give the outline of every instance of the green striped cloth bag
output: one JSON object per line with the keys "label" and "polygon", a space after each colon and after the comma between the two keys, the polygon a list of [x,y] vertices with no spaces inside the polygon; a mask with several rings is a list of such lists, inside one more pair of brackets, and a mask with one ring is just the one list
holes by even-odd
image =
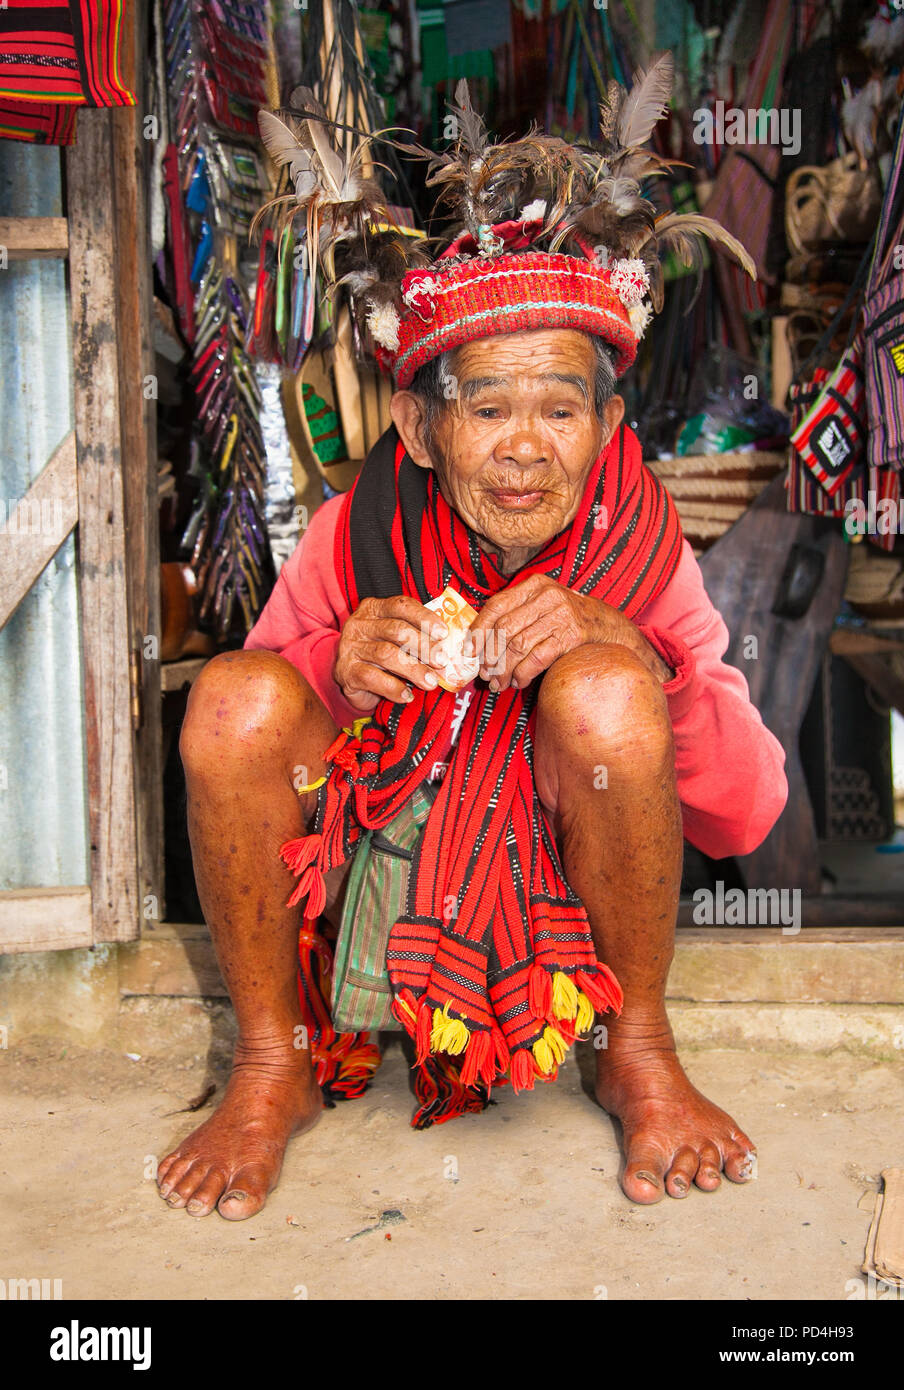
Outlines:
{"label": "green striped cloth bag", "polygon": [[417,842],[438,788],[421,784],[397,816],[380,831],[365,832],[358,846],[349,875],[334,958],[331,1007],[333,1026],[338,1033],[402,1029],[391,1013],[392,993],[385,962],[390,930],[405,908],[410,867]]}

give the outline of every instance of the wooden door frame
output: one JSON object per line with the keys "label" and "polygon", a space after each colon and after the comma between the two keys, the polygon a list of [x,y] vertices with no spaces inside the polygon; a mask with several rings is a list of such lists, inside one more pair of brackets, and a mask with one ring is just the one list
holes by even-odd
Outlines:
{"label": "wooden door frame", "polygon": [[[25,506],[46,494],[66,498],[64,535],[29,537],[26,544],[0,548],[0,626],[6,620],[75,526],[83,679],[90,884],[0,892],[0,953],[70,947],[136,939],[143,916],[159,920],[164,915],[161,703],[159,649],[159,554],[154,393],[146,388],[153,377],[151,266],[147,210],[147,167],[150,150],[140,106],[79,111],[77,143],[64,152],[65,218],[12,218],[0,220],[0,241],[15,258],[58,256],[68,259],[75,426],[27,492]],[[143,2],[131,8],[132,23],[125,26],[121,59],[126,80],[142,103],[147,10]]]}

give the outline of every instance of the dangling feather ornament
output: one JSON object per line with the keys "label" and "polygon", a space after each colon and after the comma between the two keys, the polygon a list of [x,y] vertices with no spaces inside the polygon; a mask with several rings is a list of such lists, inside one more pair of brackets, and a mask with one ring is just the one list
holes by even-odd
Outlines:
{"label": "dangling feather ornament", "polygon": [[[725,248],[755,280],[755,265],[743,246],[714,220],[699,214],[669,214],[657,217],[655,205],[641,193],[641,180],[668,173],[682,162],[665,159],[646,147],[654,128],[667,111],[674,77],[673,55],[667,52],[655,58],[648,71],[636,71],[630,92],[610,81],[606,99],[601,105],[601,141],[597,148],[581,147],[586,190],[576,197],[550,244],[555,250],[572,240],[601,249],[603,264],[640,262],[645,266],[649,297],[655,313],[662,309],[664,292],[661,258],[673,250],[684,265],[703,271],[702,237]],[[632,289],[632,296],[623,300],[641,334],[649,319]]]}
{"label": "dangling feather ornament", "polygon": [[546,202],[545,222],[534,238],[539,240],[558,223],[573,194],[582,169],[578,151],[559,137],[548,136],[533,127],[524,138],[507,142],[491,143],[482,119],[473,109],[466,80],[461,79],[455,88],[455,102],[450,104],[450,115],[456,126],[455,144],[452,151],[435,152],[411,145],[408,150],[428,160],[427,185],[440,189],[439,200],[453,218],[479,242],[482,228],[517,217],[524,205]]}
{"label": "dangling feather ornament", "polygon": [[268,111],[259,111],[258,117],[262,140],[275,164],[287,168],[295,191],[272,200],[257,214],[252,230],[261,216],[271,208],[279,206],[284,208],[283,227],[301,208],[306,214],[308,246],[312,278],[316,273],[322,237],[328,272],[332,273],[331,250],[336,240],[345,236],[363,234],[368,223],[386,219],[385,198],[377,182],[364,176],[361,169],[373,137],[362,136],[349,156],[336,148],[327,128],[333,124],[308,88],[298,88],[292,97],[301,103],[301,111],[288,111],[284,117]]}

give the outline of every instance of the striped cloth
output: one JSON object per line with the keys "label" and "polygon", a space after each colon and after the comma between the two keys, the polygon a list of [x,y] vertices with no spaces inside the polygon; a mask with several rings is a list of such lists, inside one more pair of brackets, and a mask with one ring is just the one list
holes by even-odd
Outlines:
{"label": "striped cloth", "polygon": [[[793,447],[789,447],[788,475],[785,486],[788,511],[842,519],[847,515],[849,503],[861,501],[868,513],[871,494],[878,509],[880,503],[891,504],[897,516],[901,499],[900,474],[894,467],[867,466],[862,462],[831,494],[821,486]],[[808,381],[792,384],[789,393],[792,434],[815,404],[831,374],[828,368],[816,367]],[[869,534],[868,539],[879,548],[889,552],[894,549],[897,531]]]}
{"label": "striped cloth", "polygon": [[[757,281],[752,280],[725,256],[715,256],[715,268],[723,307],[728,317],[733,345],[741,351],[750,351],[746,325],[738,309],[748,314],[762,311],[766,301],[766,286],[772,279],[766,265],[771,206],[781,159],[779,147],[769,144],[736,144],[718,152],[720,157],[712,192],[702,211],[742,241],[756,263]],[[780,82],[792,43],[792,0],[770,0],[740,108],[744,110],[775,107],[780,93]]]}
{"label": "striped cloth", "polygon": [[426,784],[422,784],[382,832],[366,832],[357,848],[347,884],[333,970],[331,1008],[334,1028],[351,1032],[398,1028],[392,1010],[392,993],[386,962],[391,927],[404,911],[411,863],[422,828],[428,817],[433,799]]}
{"label": "striped cloth", "polygon": [[124,0],[9,0],[0,9],[0,136],[44,144],[72,144],[75,138],[75,116],[78,106],[103,107],[135,105],[135,97],[122,80],[120,54]]}
{"label": "striped cloth", "polygon": [[[536,793],[532,766],[538,680],[526,688],[494,692],[482,685],[469,707],[412,863],[405,912],[392,927],[386,956],[396,1018],[415,1039],[421,1068],[439,1053],[461,1058],[462,1087],[488,1086],[506,1071],[517,1090],[554,1076],[571,1042],[592,1024],[594,1009],[620,1008],[621,992],[610,970],[596,959],[585,908],[566,881],[551,826]],[[545,574],[567,587],[604,600],[631,618],[663,590],[674,572],[681,548],[681,528],[667,492],[642,463],[637,436],[622,426],[594,463],[574,522],[513,577],[505,577],[440,493],[433,472],[416,467],[390,429],[372,451],[344,505],[337,531],[336,565],[350,612],[367,596],[412,595],[425,602],[451,584],[478,610],[491,594],[535,574]],[[370,718],[341,733],[324,755],[330,770],[320,790],[312,833],[281,846],[282,858],[299,879],[288,905],[307,899],[307,915],[316,916],[325,906],[324,871],[349,859],[362,835],[391,821],[427,776],[448,728],[454,697],[441,689],[415,692],[408,704],[381,701]]]}

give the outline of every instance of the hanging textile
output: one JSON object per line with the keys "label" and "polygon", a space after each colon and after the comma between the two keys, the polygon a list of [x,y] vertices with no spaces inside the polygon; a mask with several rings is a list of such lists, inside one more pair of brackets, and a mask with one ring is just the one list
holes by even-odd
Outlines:
{"label": "hanging textile", "polygon": [[0,8],[0,133],[1,137],[46,144],[73,144],[75,139],[77,107],[135,106],[135,97],[122,81],[120,51],[123,21],[123,0],[70,0],[66,3],[29,3],[25,0],[7,0]]}
{"label": "hanging textile", "polygon": [[182,539],[182,555],[195,573],[200,593],[199,616],[226,645],[243,640],[264,605],[276,576],[265,521],[265,448],[261,426],[261,389],[245,344],[254,319],[240,263],[252,217],[269,187],[257,138],[256,111],[267,102],[267,4],[262,0],[212,7],[198,0],[174,0],[157,13],[164,37],[170,140],[164,160],[171,302],[192,355],[191,379],[195,397],[195,455],[191,472],[202,488]]}
{"label": "hanging textile", "polygon": [[[763,309],[766,301],[765,281],[770,281],[765,260],[774,185],[781,157],[778,145],[738,143],[722,151],[711,196],[703,211],[742,239],[757,265],[758,280],[754,283],[736,273],[723,258],[717,258],[716,272],[729,321],[733,347],[742,352],[751,352],[747,332],[741,313],[730,311],[733,304],[749,314]],[[770,0],[760,42],[740,107],[744,111],[774,106],[792,41],[792,0]]]}

